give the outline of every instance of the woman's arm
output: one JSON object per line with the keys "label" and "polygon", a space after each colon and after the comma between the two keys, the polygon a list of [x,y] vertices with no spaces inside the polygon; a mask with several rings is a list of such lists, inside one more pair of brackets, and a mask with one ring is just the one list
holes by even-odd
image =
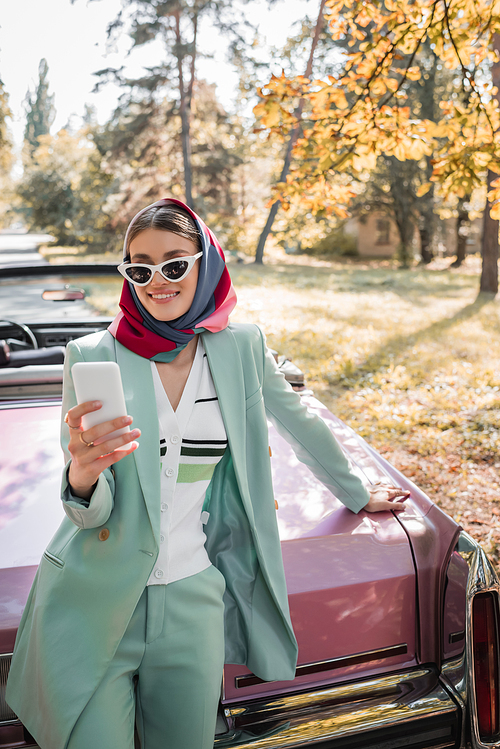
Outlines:
{"label": "woman's arm", "polygon": [[[84,431],[81,425],[82,416],[101,407],[97,402],[76,405],[76,398],[71,371],[73,363],[84,360],[77,343],[72,342],[67,346],[63,383],[63,392],[61,442],[67,463],[63,474],[62,489],[63,506],[68,517],[78,526],[82,528],[98,527],[107,521],[113,508],[114,494],[114,474],[110,466],[132,452],[137,446],[135,439],[140,433],[138,429],[108,441],[105,440],[105,435],[120,427],[131,423],[131,417],[123,417],[96,426],[91,429]],[[115,452],[116,448],[130,443],[128,449]]]}
{"label": "woman's arm", "polygon": [[263,386],[264,403],[268,417],[280,435],[290,443],[300,461],[308,466],[317,478],[324,484],[351,510],[356,513],[363,509],[371,512],[404,509],[400,502],[395,504],[388,500],[407,496],[399,488],[376,486],[365,488],[359,478],[350,471],[349,464],[337,442],[325,422],[306,408],[300,397],[285,380],[284,376],[277,366],[273,356],[267,348],[263,334],[262,339],[264,361]]}

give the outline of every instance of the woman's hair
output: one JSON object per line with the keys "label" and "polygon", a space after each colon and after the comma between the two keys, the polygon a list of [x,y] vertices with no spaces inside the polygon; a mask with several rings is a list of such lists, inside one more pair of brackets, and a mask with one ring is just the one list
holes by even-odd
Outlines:
{"label": "woman's hair", "polygon": [[140,233],[150,228],[168,231],[191,240],[197,247],[199,252],[202,249],[200,233],[193,219],[188,213],[178,206],[172,204],[164,206],[153,206],[140,215],[130,228],[127,243],[127,256],[130,256],[130,244]]}

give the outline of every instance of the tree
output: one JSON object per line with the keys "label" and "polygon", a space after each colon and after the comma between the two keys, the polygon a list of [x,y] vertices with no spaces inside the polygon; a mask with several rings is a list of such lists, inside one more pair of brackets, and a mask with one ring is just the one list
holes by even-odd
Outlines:
{"label": "tree", "polygon": [[[286,179],[290,169],[291,158],[293,149],[298,138],[301,132],[301,125],[300,123],[303,105],[302,98],[298,103],[297,108],[294,114],[296,120],[296,124],[291,130],[289,134],[285,150],[285,156],[279,180],[280,184]],[[314,58],[320,35],[323,30],[325,23],[324,11],[326,0],[320,0],[320,6],[312,40],[309,56],[304,75],[306,79],[312,74]],[[280,200],[275,200],[270,209],[266,223],[260,235],[256,250],[255,259],[255,263],[262,264],[265,244],[270,233],[280,204]]]}
{"label": "tree", "polygon": [[[131,216],[144,205],[168,194],[182,198],[184,193],[183,166],[180,115],[172,110],[170,100],[164,99],[151,107],[147,118],[136,131],[133,126],[137,121],[137,104],[132,104],[127,108],[122,104],[108,123],[94,134],[95,144],[111,170],[120,181],[113,199],[114,207],[113,224],[117,230],[124,230]],[[194,90],[190,128],[193,138],[191,161],[192,175],[197,187],[196,208],[211,220],[221,237],[236,236],[233,227],[239,206],[236,183],[238,170],[243,161],[248,141],[241,122],[228,116],[216,98],[215,86],[197,80]]]}
{"label": "tree", "polygon": [[464,261],[466,256],[467,242],[467,238],[469,234],[470,226],[470,220],[468,207],[471,197],[469,194],[458,200],[457,211],[456,236],[456,258],[454,262],[452,262],[450,267],[460,267]]}
{"label": "tree", "polygon": [[39,137],[50,133],[50,129],[55,117],[54,96],[49,94],[48,71],[48,66],[46,60],[42,58],[39,64],[39,80],[35,92],[28,90],[25,101],[26,107],[26,113],[25,142],[30,153],[39,146]]}
{"label": "tree", "polygon": [[0,81],[0,226],[7,222],[11,211],[14,192],[11,170],[14,163],[14,157],[12,147],[12,141],[8,126],[7,121],[12,115],[9,105],[9,98],[1,79]]}
{"label": "tree", "polygon": [[0,78],[0,222],[3,222],[5,216],[10,206],[12,189],[12,182],[10,174],[13,163],[12,142],[7,123],[7,121],[11,116],[11,111],[8,102],[8,95]]}
{"label": "tree", "polygon": [[[193,207],[195,203],[193,191],[192,146],[191,124],[194,94],[196,89],[198,59],[202,56],[198,47],[198,32],[203,19],[208,18],[225,35],[241,46],[244,42],[241,31],[242,21],[235,15],[232,0],[125,0],[124,6],[130,9],[130,34],[133,48],[158,40],[162,41],[165,55],[161,65],[146,69],[142,77],[136,79],[126,78],[123,69],[108,69],[97,72],[103,82],[113,76],[129,93],[122,101],[128,111],[135,111],[135,119],[129,121],[129,128],[137,138],[148,125],[148,120],[158,112],[158,105],[167,98],[170,104],[164,111],[167,119],[175,116],[179,118],[185,198],[187,204]],[[114,34],[125,26],[122,13],[109,27],[109,33]]]}
{"label": "tree", "polygon": [[398,230],[399,238],[398,256],[402,267],[408,267],[412,252],[413,239],[415,231],[419,226],[419,199],[417,195],[418,188],[422,183],[422,172],[425,178],[422,162],[408,161],[402,163],[391,156],[380,156],[376,168],[371,175],[365,189],[353,204],[353,213],[363,215],[371,211],[381,212],[392,218]]}
{"label": "tree", "polygon": [[[375,169],[371,173],[365,189],[353,206],[354,212],[360,204],[362,212],[366,213],[367,206],[390,216],[396,225],[399,235],[399,243],[398,254],[403,267],[407,267],[412,253],[411,247],[415,231],[419,233],[421,261],[425,264],[430,262],[434,256],[432,248],[436,226],[434,185],[427,189],[432,171],[432,162],[430,156],[424,155],[419,161],[413,160],[400,161],[395,157],[382,154],[378,158]],[[450,92],[453,83],[438,64],[438,60],[428,43],[422,45],[418,55],[418,60],[422,70],[421,77],[415,81],[409,81],[407,86],[408,104],[414,117],[422,117],[433,119],[439,110],[439,100],[444,91]]]}
{"label": "tree", "polygon": [[0,78],[0,167],[4,169],[9,168],[10,164],[10,155],[12,147],[12,144],[7,124],[7,119],[11,117],[12,115],[8,102],[8,95],[4,87],[3,81]]}
{"label": "tree", "polygon": [[[483,260],[480,287],[480,291],[497,294],[498,290],[499,227],[500,214],[498,196],[498,187],[500,187],[500,179],[496,178],[496,173],[500,172],[498,162],[494,167],[491,163],[487,175],[487,202],[484,217],[482,240],[482,256]],[[498,105],[500,101],[500,34],[496,33],[493,38],[493,43],[497,58],[492,65],[492,82],[496,92],[495,97]],[[500,133],[497,122],[496,138],[500,141]],[[497,203],[494,202],[497,195]]]}
{"label": "tree", "polygon": [[[433,155],[433,169],[428,185],[421,188],[420,195],[435,184],[438,195],[464,197],[481,183],[486,168],[500,174],[500,110],[489,69],[498,59],[493,43],[494,34],[500,29],[500,4],[485,0],[386,0],[329,0],[330,30],[334,39],[347,39],[359,48],[346,54],[344,64],[325,80],[308,80],[274,76],[261,93],[262,101],[255,110],[264,127],[285,139],[299,124],[303,129],[303,137],[297,140],[293,153],[295,161],[288,178],[277,187],[275,196],[284,202],[300,201],[312,211],[345,215],[353,192],[345,175],[357,180],[373,170],[379,155],[393,156],[401,162]],[[465,104],[454,94],[441,101],[439,117],[413,116],[408,101],[409,81],[421,79],[422,72],[417,53],[428,43],[440,62],[451,71],[467,95]],[[493,180],[489,194],[492,219],[500,218],[500,182]],[[295,109],[302,98],[306,103],[300,113]]]}
{"label": "tree", "polygon": [[23,175],[17,187],[17,193],[21,201],[21,210],[30,229],[42,230],[52,233],[59,243],[67,245],[83,244],[99,252],[113,247],[116,242],[112,229],[110,213],[106,211],[106,202],[116,188],[115,177],[106,169],[102,156],[94,145],[91,126],[87,125],[79,132],[74,135],[63,129],[54,137],[49,134],[39,135],[39,145],[32,153],[31,158],[25,165]]}

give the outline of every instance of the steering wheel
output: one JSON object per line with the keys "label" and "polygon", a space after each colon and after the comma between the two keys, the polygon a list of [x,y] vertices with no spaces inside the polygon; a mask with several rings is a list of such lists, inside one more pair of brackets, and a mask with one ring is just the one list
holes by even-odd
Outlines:
{"label": "steering wheel", "polygon": [[[7,319],[2,319],[0,322],[3,322],[22,330],[27,337],[31,341],[31,346],[28,345],[28,348],[38,349],[39,347],[38,342],[32,330],[25,324],[14,321]],[[26,342],[18,339],[11,339],[13,343],[19,344],[21,348],[26,348]]]}

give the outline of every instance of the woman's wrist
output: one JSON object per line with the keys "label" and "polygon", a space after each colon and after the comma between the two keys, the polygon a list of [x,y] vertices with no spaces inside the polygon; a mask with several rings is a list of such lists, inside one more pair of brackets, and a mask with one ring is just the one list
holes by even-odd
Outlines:
{"label": "woman's wrist", "polygon": [[94,492],[97,485],[97,481],[90,485],[85,483],[80,483],[74,480],[74,477],[71,476],[71,465],[69,468],[67,477],[68,485],[72,495],[80,499],[89,500]]}

